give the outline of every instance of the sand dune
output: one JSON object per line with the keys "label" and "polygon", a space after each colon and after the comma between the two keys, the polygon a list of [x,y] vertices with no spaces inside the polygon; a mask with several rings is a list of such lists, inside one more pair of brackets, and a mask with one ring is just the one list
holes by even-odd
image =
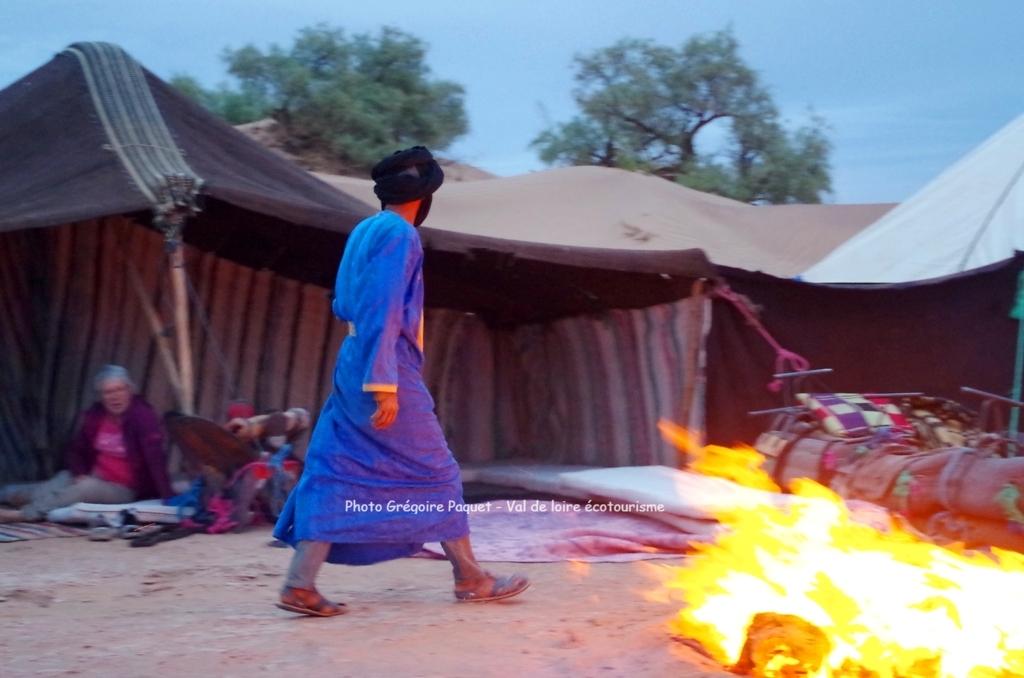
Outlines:
{"label": "sand dune", "polygon": [[[447,183],[435,197],[429,224],[432,228],[507,239],[570,246],[641,250],[703,249],[714,263],[785,276],[796,275],[889,210],[893,205],[811,205],[755,206],[696,191],[655,177],[613,168],[580,166],[481,181]],[[315,173],[323,181],[371,205],[376,203],[370,180],[320,173]]]}
{"label": "sand dune", "polygon": [[[893,204],[754,206],[681,186],[657,177],[607,167],[567,167],[502,178],[470,165],[444,160],[447,182],[435,199],[429,224],[430,228],[521,241],[567,246],[660,251],[696,248],[704,250],[713,263],[789,277],[802,272],[891,209]],[[345,169],[326,156],[296,156],[286,152],[283,133],[277,122],[268,119],[238,126],[239,130],[276,152],[304,166],[328,184],[371,205],[377,204],[369,179],[343,175]]]}

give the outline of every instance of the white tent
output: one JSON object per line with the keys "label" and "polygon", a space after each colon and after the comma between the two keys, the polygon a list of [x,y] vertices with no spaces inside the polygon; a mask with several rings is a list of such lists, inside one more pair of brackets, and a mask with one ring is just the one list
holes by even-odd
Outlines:
{"label": "white tent", "polygon": [[837,248],[803,274],[802,279],[812,282],[869,282],[888,283],[935,278],[984,266],[1013,256],[1015,250],[1024,250],[1024,119],[1021,115],[953,165],[906,201]]}

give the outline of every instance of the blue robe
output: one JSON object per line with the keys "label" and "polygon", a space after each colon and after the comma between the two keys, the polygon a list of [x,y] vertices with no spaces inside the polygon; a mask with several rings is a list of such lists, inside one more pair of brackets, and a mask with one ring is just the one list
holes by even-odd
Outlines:
{"label": "blue robe", "polygon": [[[361,222],[350,236],[338,272],[332,309],[337,318],[350,323],[335,366],[332,391],[313,430],[301,479],[288,498],[274,531],[276,537],[291,544],[305,540],[331,542],[328,563],[367,564],[415,554],[425,542],[456,539],[469,534],[458,465],[448,447],[434,411],[434,403],[422,379],[423,283],[422,274],[423,252],[417,230],[394,212],[384,211]],[[377,406],[372,391],[397,391],[399,410],[395,422],[386,430],[374,430],[369,422]]]}

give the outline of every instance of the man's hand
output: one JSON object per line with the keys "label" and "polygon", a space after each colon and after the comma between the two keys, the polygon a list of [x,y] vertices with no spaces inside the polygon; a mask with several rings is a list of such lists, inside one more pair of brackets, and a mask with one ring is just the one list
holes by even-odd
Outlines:
{"label": "man's hand", "polygon": [[244,418],[236,418],[227,422],[224,426],[224,428],[238,437],[244,440],[252,439],[253,435],[252,434],[249,420]]}
{"label": "man's hand", "polygon": [[370,422],[373,428],[377,430],[382,430],[391,426],[394,422],[398,413],[398,400],[397,393],[384,392],[378,391],[373,393],[377,404],[377,410],[371,417]]}

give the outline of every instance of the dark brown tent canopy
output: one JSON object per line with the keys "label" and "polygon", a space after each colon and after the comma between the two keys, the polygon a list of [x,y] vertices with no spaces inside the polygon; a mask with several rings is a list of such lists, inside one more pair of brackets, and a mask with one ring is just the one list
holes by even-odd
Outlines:
{"label": "dark brown tent canopy", "polygon": [[[217,419],[229,398],[243,396],[268,409],[301,404],[314,410],[323,400],[344,326],[331,320],[327,296],[349,231],[375,208],[340,192],[228,126],[143,69],[115,45],[80,42],[0,92],[0,306],[8,320],[0,328],[0,376],[8,388],[0,396],[0,479],[42,477],[59,467],[61,445],[73,429],[75,414],[93,395],[90,380],[96,368],[106,362],[124,363],[159,410],[175,406],[158,347],[160,334],[142,311],[148,298],[167,315],[166,265],[158,233],[164,216],[193,211],[181,235],[191,248],[185,264],[195,285],[197,315],[190,342],[196,355],[198,414]],[[694,279],[715,275],[702,250],[643,252],[545,245],[423,229],[428,295],[428,384],[439,393],[438,412],[460,454],[489,459],[535,452],[585,463],[596,453],[618,463],[654,459],[660,448],[652,422],[680,410],[687,385],[697,383],[684,366],[697,360],[689,297]],[[535,415],[539,395],[520,387],[539,373],[568,381],[562,424]],[[580,360],[584,350],[609,351],[615,344],[639,358],[613,380],[605,373],[606,361]],[[541,327],[551,346],[527,359],[518,353],[539,326],[522,324],[568,317]],[[598,414],[627,400],[648,425]],[[607,443],[612,422],[620,431],[613,446]],[[650,368],[674,356],[681,358],[666,369]],[[643,388],[659,393],[640,398]],[[590,426],[595,417],[610,425]]]}
{"label": "dark brown tent canopy", "polygon": [[[331,288],[347,232],[375,209],[336,190],[233,129],[148,72],[140,70],[160,116],[185,162],[202,181],[199,191],[200,214],[189,220],[184,232],[185,242],[253,268],[269,268],[293,279]],[[119,48],[101,43],[77,43],[0,93],[0,157],[4,158],[0,183],[0,231],[48,226],[115,215],[136,215],[147,224],[154,206],[122,161],[102,111],[105,100],[98,107],[96,79],[88,77],[86,63],[111,82],[114,98],[132,87],[129,65],[137,67]],[[701,250],[650,253],[548,246],[424,229],[429,306],[475,312],[499,323],[533,321],[612,308],[637,308],[687,297],[692,280],[714,274]],[[154,121],[129,120],[129,132]],[[126,86],[120,85],[118,68],[125,71]]]}

